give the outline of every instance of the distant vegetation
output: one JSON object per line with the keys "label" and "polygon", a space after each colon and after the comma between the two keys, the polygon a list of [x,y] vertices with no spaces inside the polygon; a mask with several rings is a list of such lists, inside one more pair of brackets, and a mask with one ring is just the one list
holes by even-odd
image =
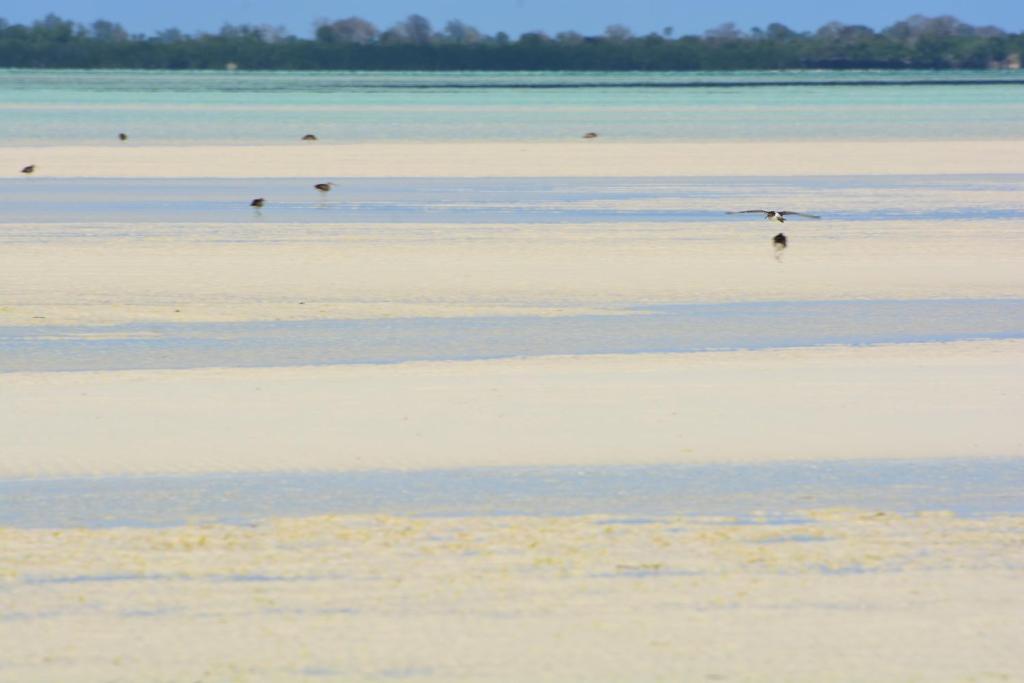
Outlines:
{"label": "distant vegetation", "polygon": [[744,32],[728,23],[699,35],[675,36],[671,27],[646,35],[634,35],[628,27],[612,25],[599,37],[566,32],[552,36],[541,32],[525,33],[514,39],[503,32],[488,36],[461,21],[451,20],[439,31],[425,18],[415,14],[383,31],[360,17],[317,21],[313,39],[293,37],[277,26],[226,25],[217,33],[188,35],[172,28],[150,35],[132,35],[117,23],[101,20],[85,26],[51,14],[29,25],[11,24],[0,18],[0,67],[191,69],[252,69],[479,70],[729,70],[752,69],[887,69],[1019,68],[1024,45],[1024,33],[1008,33],[996,27],[975,27],[948,16],[933,18],[916,15],[879,31],[864,26],[829,23],[812,32],[796,32],[778,23]]}

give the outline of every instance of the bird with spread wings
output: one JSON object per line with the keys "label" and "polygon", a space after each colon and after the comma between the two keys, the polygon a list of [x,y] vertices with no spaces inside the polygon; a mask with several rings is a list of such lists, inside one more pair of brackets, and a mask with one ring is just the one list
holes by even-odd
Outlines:
{"label": "bird with spread wings", "polygon": [[799,216],[814,219],[820,219],[820,216],[791,211],[766,210],[760,209],[726,212],[730,214],[761,213],[766,220],[774,220],[781,223],[786,222],[786,216]]}

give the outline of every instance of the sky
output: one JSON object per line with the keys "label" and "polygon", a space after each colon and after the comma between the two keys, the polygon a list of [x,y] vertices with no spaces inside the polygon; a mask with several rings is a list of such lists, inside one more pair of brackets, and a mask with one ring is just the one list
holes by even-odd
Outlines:
{"label": "sky", "polygon": [[839,3],[820,0],[633,0],[288,0],[176,0],[172,2],[150,2],[146,0],[39,0],[33,2],[0,1],[0,16],[14,23],[28,23],[50,12],[85,23],[102,18],[123,24],[131,32],[150,33],[175,26],[187,32],[216,31],[225,23],[279,24],[295,35],[310,36],[315,19],[361,16],[383,29],[412,13],[423,14],[440,30],[448,19],[457,18],[489,34],[504,31],[514,36],[538,29],[552,34],[570,29],[586,35],[600,34],[609,24],[624,24],[640,35],[672,26],[676,35],[697,34],[731,20],[743,29],[780,22],[796,30],[812,30],[832,20],[881,28],[914,14],[937,15],[950,14],[974,25],[993,25],[1016,32],[1024,30],[1024,2],[1013,0],[867,0]]}

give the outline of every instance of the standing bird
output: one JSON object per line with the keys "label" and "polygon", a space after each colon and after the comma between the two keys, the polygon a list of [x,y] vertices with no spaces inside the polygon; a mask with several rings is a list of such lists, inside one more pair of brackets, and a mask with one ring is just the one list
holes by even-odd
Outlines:
{"label": "standing bird", "polygon": [[585,139],[593,139],[598,137],[598,134],[595,132],[588,132],[583,135],[584,140]]}
{"label": "standing bird", "polygon": [[118,139],[121,141],[127,141],[128,137],[125,133],[122,132],[118,134]]}
{"label": "standing bird", "polygon": [[32,174],[35,170],[35,165],[33,164],[34,165],[29,165],[21,169],[21,173],[28,175],[28,174]]}
{"label": "standing bird", "polygon": [[314,185],[314,188],[322,193],[326,193],[330,191],[334,184],[333,182],[328,182],[326,183],[321,183]]}
{"label": "standing bird", "polygon": [[820,219],[820,216],[790,211],[767,210],[759,209],[727,212],[727,214],[761,213],[766,220],[774,220],[783,224],[786,220],[785,216],[800,216],[815,219]]}
{"label": "standing bird", "polygon": [[260,198],[256,198],[251,201],[250,206],[256,208],[262,208],[265,203],[265,199],[261,197]]}
{"label": "standing bird", "polygon": [[317,136],[313,134],[305,134],[301,139],[305,141],[314,141],[318,140]]}

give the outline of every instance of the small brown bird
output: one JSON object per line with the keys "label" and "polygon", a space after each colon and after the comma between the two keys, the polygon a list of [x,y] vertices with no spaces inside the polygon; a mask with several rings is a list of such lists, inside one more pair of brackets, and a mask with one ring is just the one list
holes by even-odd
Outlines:
{"label": "small brown bird", "polygon": [[317,136],[313,134],[307,134],[302,137],[302,140],[307,141],[314,141],[318,140]]}
{"label": "small brown bird", "polygon": [[21,173],[26,174],[32,174],[35,170],[35,165],[29,165],[21,169]]}
{"label": "small brown bird", "polygon": [[321,183],[314,185],[314,188],[323,193],[329,192],[334,185],[334,182],[329,182],[325,183]]}
{"label": "small brown bird", "polygon": [[121,141],[126,141],[128,138],[127,134],[126,134],[122,132],[118,134],[118,139]]}
{"label": "small brown bird", "polygon": [[598,134],[595,132],[588,132],[583,135],[584,140],[585,139],[593,139],[598,137]]}
{"label": "small brown bird", "polygon": [[256,208],[262,208],[265,203],[265,199],[261,197],[260,198],[256,198],[251,201],[250,206]]}

